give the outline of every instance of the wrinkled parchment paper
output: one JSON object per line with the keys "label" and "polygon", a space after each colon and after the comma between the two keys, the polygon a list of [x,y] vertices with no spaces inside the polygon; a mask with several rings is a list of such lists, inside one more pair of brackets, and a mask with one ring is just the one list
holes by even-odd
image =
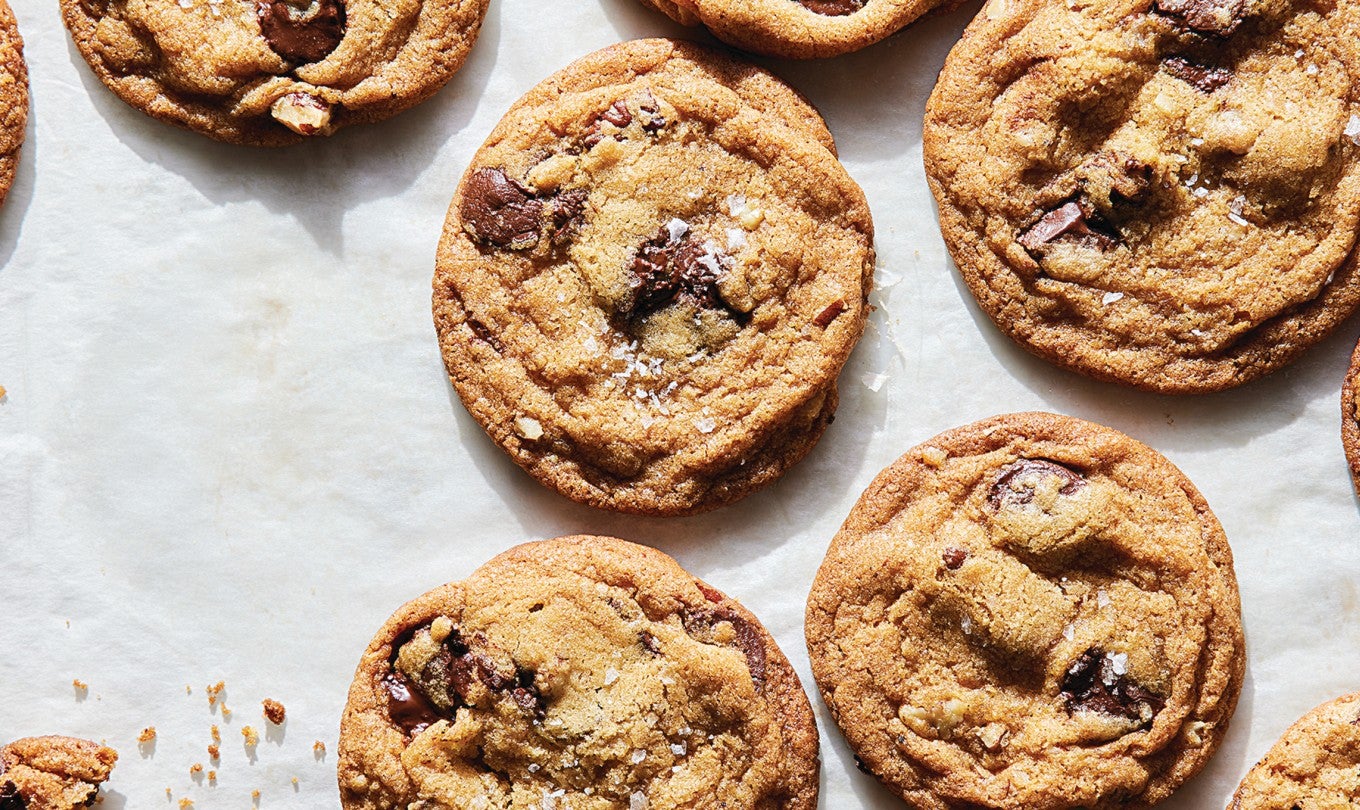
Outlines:
{"label": "wrinkled parchment paper", "polygon": [[[32,78],[33,114],[17,182],[0,218],[0,453],[0,739],[57,731],[105,740],[122,752],[103,807],[248,808],[257,789],[260,807],[334,808],[337,725],[355,663],[373,632],[399,604],[522,541],[588,531],[652,543],[762,617],[814,693],[801,630],[805,594],[829,540],[870,478],[909,447],[947,428],[1000,412],[1043,408],[1101,421],[1152,444],[1188,472],[1224,524],[1236,554],[1249,648],[1248,682],[1224,748],[1166,808],[1223,808],[1241,775],[1303,711],[1360,685],[1360,519],[1340,448],[1338,389],[1357,330],[1354,320],[1292,367],[1238,391],[1184,400],[1141,394],[1060,372],[1015,347],[981,314],[949,265],[921,168],[920,127],[925,101],[946,53],[976,6],[930,19],[886,42],[846,57],[806,64],[764,61],[824,111],[849,171],[867,191],[878,231],[878,312],[844,374],[838,419],[812,454],[779,483],[735,506],[693,519],[653,520],[606,514],[575,505],[532,482],[493,446],[452,395],[437,352],[428,303],[434,250],[455,181],[486,134],[519,94],[580,55],[625,38],[670,34],[705,40],[631,0],[493,0],[481,38],[463,71],[436,98],[394,120],[278,152],[228,146],[161,124],[127,107],[99,84],[70,44],[51,0],[16,0]],[[822,808],[899,808],[901,804],[856,767],[819,700],[815,698],[824,749]],[[288,707],[287,726],[266,734],[259,701],[269,696]],[[211,710],[205,687],[221,680],[230,716]],[[212,724],[222,731],[221,762],[213,767],[206,752]],[[249,724],[262,735],[252,759],[241,732]],[[190,773],[195,762],[217,772],[216,784]],[[147,726],[158,730],[154,747],[135,742]]]}

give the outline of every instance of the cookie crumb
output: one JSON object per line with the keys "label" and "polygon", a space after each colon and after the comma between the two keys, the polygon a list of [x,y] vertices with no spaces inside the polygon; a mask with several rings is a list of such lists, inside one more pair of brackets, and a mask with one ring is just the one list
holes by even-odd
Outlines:
{"label": "cookie crumb", "polygon": [[220,747],[213,743],[206,748],[211,760],[215,763],[220,762]]}
{"label": "cookie crumb", "polygon": [[207,778],[210,785],[215,785],[217,781],[217,772],[214,770],[209,770],[207,773]]}
{"label": "cookie crumb", "polygon": [[187,808],[191,808],[195,805],[192,800],[186,797],[187,798],[181,798],[178,803],[181,810],[187,810]]}
{"label": "cookie crumb", "polygon": [[272,699],[266,699],[262,702],[263,710],[263,714],[267,721],[274,725],[282,725],[286,719],[286,708],[280,703]]}
{"label": "cookie crumb", "polygon": [[203,772],[204,766],[200,763],[194,763],[190,768],[191,775],[195,774],[199,774]]}
{"label": "cookie crumb", "polygon": [[212,725],[210,729],[210,734],[212,739],[214,743],[221,743],[221,736],[219,727],[216,725]]}
{"label": "cookie crumb", "polygon": [[7,395],[7,391],[4,386],[0,385],[0,399],[4,399]]}
{"label": "cookie crumb", "polygon": [[156,739],[157,735],[156,728],[152,726],[143,729],[138,738],[138,743],[143,745],[151,743]]}
{"label": "cookie crumb", "polygon": [[185,686],[186,695],[191,695],[192,693],[192,688],[189,684]]}
{"label": "cookie crumb", "polygon": [[241,733],[244,738],[246,747],[254,747],[258,744],[259,736],[253,726],[248,725],[241,728]]}
{"label": "cookie crumb", "polygon": [[314,756],[316,759],[321,760],[325,757],[327,750],[325,743],[319,740],[314,742],[313,749]]}
{"label": "cookie crumb", "polygon": [[225,690],[225,682],[220,680],[217,684],[206,687],[210,710],[217,708],[220,699],[222,701],[225,712],[225,703],[222,697]]}
{"label": "cookie crumb", "polygon": [[85,693],[87,693],[89,688],[87,683],[77,679],[73,679],[72,686],[79,696],[83,697]]}

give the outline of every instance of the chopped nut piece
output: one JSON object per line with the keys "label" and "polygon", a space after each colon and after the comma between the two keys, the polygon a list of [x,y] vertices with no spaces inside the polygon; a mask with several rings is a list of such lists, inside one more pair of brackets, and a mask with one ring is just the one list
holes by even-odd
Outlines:
{"label": "chopped nut piece", "polygon": [[432,640],[437,643],[442,643],[452,634],[453,628],[453,623],[447,616],[439,616],[431,622],[430,631],[430,635]]}
{"label": "chopped nut piece", "polygon": [[263,715],[268,722],[274,725],[280,725],[284,723],[286,719],[286,708],[280,703],[272,699],[266,699],[262,702],[263,710]]}
{"label": "chopped nut piece", "polygon": [[271,115],[284,126],[301,135],[312,135],[323,130],[329,125],[331,117],[331,105],[313,95],[303,92],[292,92],[282,96],[271,105]]}
{"label": "chopped nut piece", "polygon": [[978,730],[977,735],[979,739],[987,750],[994,753],[999,750],[1003,746],[1004,740],[1008,733],[1007,727],[1000,723],[991,723]]}
{"label": "chopped nut piece", "polygon": [[932,446],[927,446],[922,449],[922,459],[925,464],[936,469],[940,468],[948,458],[948,454],[942,449]]}
{"label": "chopped nut piece", "polygon": [[516,417],[514,421],[516,433],[526,440],[535,441],[543,436],[543,430],[541,424],[535,419],[528,417]]}
{"label": "chopped nut piece", "polygon": [[749,231],[753,231],[764,221],[765,215],[762,208],[748,208],[736,216],[743,228]]}

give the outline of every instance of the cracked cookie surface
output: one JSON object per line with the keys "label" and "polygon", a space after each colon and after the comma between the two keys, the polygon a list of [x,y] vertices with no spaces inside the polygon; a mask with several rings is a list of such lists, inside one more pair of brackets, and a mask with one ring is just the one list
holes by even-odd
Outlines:
{"label": "cracked cookie surface", "polygon": [[1289,362],[1328,333],[1360,303],[1355,244],[1360,219],[1360,8],[1353,4],[1279,0],[1113,0],[1067,5],[1028,0],[989,1],[950,56],[928,105],[924,135],[925,168],[939,206],[942,231],[957,266],[984,311],[1013,339],[1050,362],[1105,380],[1170,394],[1213,391],[1241,384]]}
{"label": "cracked cookie surface", "polygon": [[864,328],[874,261],[871,219],[862,193],[837,160],[831,136],[813,108],[770,74],[693,45],[669,40],[639,40],[604,49],[548,79],[515,104],[474,158],[453,201],[441,240],[433,286],[434,318],[446,367],[462,402],[493,439],[537,480],[582,503],[628,512],[671,515],[699,512],[730,502],[777,478],[816,443],[835,411],[837,376]]}
{"label": "cracked cookie surface", "polygon": [[759,622],[741,605],[696,579],[661,552],[612,538],[578,536],[522,545],[494,558],[465,580],[438,588],[405,605],[381,629],[361,659],[342,722],[339,771],[342,805],[347,810],[401,808],[556,808],[560,810],[714,810],[725,807],[758,810],[813,810],[816,806],[818,769],[817,734],[809,703],[791,666]]}
{"label": "cracked cookie surface", "polygon": [[73,810],[91,805],[95,802],[101,784],[108,780],[118,754],[112,749],[87,740],[60,736],[44,736],[19,739],[0,748],[0,808],[7,810]]}
{"label": "cracked cookie surface", "polygon": [[1242,781],[1228,810],[1346,810],[1353,807],[1360,794],[1360,693],[1341,697],[1315,708],[1287,730],[1261,761],[1256,764]]}
{"label": "cracked cookie surface", "polygon": [[1114,430],[1070,417],[1030,412],[996,417],[942,434],[911,450],[874,480],[833,541],[809,596],[806,630],[813,671],[827,706],[866,769],[914,806],[926,810],[968,807],[1037,809],[1141,807],[1160,801],[1205,765],[1225,733],[1242,684],[1244,654],[1238,593],[1227,539],[1200,494],[1170,462],[1146,446]]}
{"label": "cracked cookie surface", "polygon": [[430,97],[461,67],[478,34],[487,0],[61,0],[62,15],[77,47],[101,81],[129,105],[155,117],[227,142],[262,146],[283,145],[330,133],[347,124],[385,119]]}
{"label": "cracked cookie surface", "polygon": [[0,0],[0,204],[4,201],[12,185],[17,169],[20,151],[25,136],[29,106],[27,70],[23,55],[23,44],[13,12],[8,4]]}
{"label": "cracked cookie surface", "polygon": [[929,11],[957,6],[961,0],[639,0],[684,25],[703,25],[722,41],[751,52],[793,59],[824,58],[852,52],[876,43],[910,24]]}
{"label": "cracked cookie surface", "polygon": [[1354,486],[1360,497],[1360,343],[1357,343],[1343,386],[1342,395],[1342,439]]}

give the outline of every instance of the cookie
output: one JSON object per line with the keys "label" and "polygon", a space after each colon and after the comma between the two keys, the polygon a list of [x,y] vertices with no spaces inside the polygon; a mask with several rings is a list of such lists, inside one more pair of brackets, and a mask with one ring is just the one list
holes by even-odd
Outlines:
{"label": "cookie", "polygon": [[578,536],[521,545],[494,558],[465,580],[440,587],[403,606],[378,632],[358,666],[341,725],[339,775],[344,810],[403,808],[552,808],[580,810],[718,810],[813,810],[817,804],[818,743],[811,707],[789,663],[757,619],[738,603],[696,579],[663,553],[613,538]]}
{"label": "cookie", "polygon": [[1342,697],[1317,707],[1291,726],[1263,758],[1246,776],[1236,792],[1228,810],[1343,810],[1354,807],[1360,795],[1360,692]]}
{"label": "cookie", "polygon": [[154,117],[230,143],[265,146],[284,145],[331,133],[348,124],[383,120],[430,97],[460,68],[477,37],[487,0],[403,0],[387,4],[361,0],[60,0],[62,15],[77,47],[101,81],[128,104]]}
{"label": "cookie", "polygon": [[640,0],[646,5],[651,6],[683,25],[703,25],[722,41],[751,52],[792,59],[823,58],[849,53],[876,43],[903,28],[928,12],[938,8],[953,8],[960,0]]}
{"label": "cookie", "polygon": [[622,43],[586,57],[538,85],[515,104],[474,157],[449,208],[433,283],[434,318],[449,377],[468,411],[512,458],[541,482],[582,503],[626,512],[663,515],[696,513],[730,502],[777,478],[810,450],[832,418],[837,402],[836,378],[864,328],[873,269],[872,226],[864,195],[837,160],[831,136],[816,110],[766,71],[685,42],[657,39]]}
{"label": "cookie", "polygon": [[44,736],[20,739],[0,748],[0,808],[7,810],[72,810],[94,804],[101,784],[108,780],[118,754],[112,749],[87,740],[58,736]]}
{"label": "cookie", "polygon": [[1358,343],[1352,358],[1342,390],[1342,440],[1357,495],[1360,495],[1360,343]]}
{"label": "cookie", "polygon": [[0,204],[4,201],[13,182],[17,169],[20,149],[25,136],[29,104],[27,70],[23,55],[23,44],[12,10],[4,0],[0,0]]}
{"label": "cookie", "polygon": [[1204,766],[1224,736],[1243,682],[1244,650],[1238,592],[1227,538],[1201,495],[1177,468],[1154,450],[1114,430],[1074,418],[1043,413],[1003,415],[949,431],[909,451],[874,480],[833,540],[808,599],[806,630],[813,671],[826,704],[864,767],[915,808],[1138,808],[1159,802]]}
{"label": "cookie", "polygon": [[927,107],[923,154],[945,241],[978,304],[1008,336],[1049,362],[1107,381],[1170,394],[1226,389],[1275,370],[1324,337],[1360,303],[1355,244],[1360,225],[1360,46],[1360,7],[1350,3],[1317,4],[1295,0],[1108,0],[1068,4],[1032,0],[991,0],[950,55]]}

